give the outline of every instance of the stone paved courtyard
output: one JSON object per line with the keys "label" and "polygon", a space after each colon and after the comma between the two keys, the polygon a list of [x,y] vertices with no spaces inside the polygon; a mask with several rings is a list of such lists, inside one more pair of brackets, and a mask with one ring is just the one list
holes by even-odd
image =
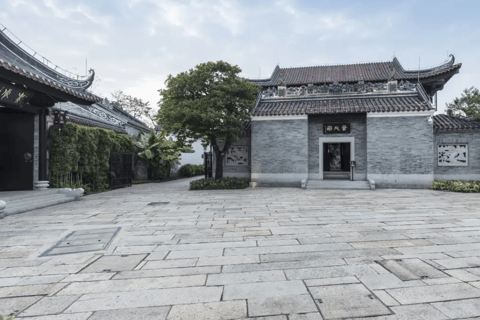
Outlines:
{"label": "stone paved courtyard", "polygon": [[188,191],[188,179],[156,184],[145,184],[85,197],[80,201],[6,217],[0,221],[0,315],[16,314],[18,319],[62,320],[127,319],[253,319],[276,320],[365,319],[375,320],[414,319],[480,319],[480,198],[478,194],[464,194],[426,190],[386,190],[366,191],[306,190],[287,188],[264,188],[224,191]]}

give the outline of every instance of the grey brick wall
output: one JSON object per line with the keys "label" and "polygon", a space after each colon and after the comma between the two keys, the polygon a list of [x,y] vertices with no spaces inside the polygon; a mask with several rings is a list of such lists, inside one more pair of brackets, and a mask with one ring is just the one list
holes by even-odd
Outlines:
{"label": "grey brick wall", "polygon": [[405,187],[409,188],[422,187],[427,187],[430,179],[433,183],[434,164],[434,160],[432,156],[434,143],[433,132],[433,126],[427,122],[428,116],[408,116],[404,117],[367,117],[367,175],[376,177],[376,185],[379,187]]}
{"label": "grey brick wall", "polygon": [[308,173],[308,119],[296,119],[294,120],[280,120],[258,121],[252,121],[251,127],[252,133],[251,153],[252,157],[252,173]]}
{"label": "grey brick wall", "polygon": [[[309,173],[319,173],[319,138],[324,137],[355,137],[355,158],[356,164],[355,173],[360,174],[366,174],[367,171],[366,166],[367,151],[366,150],[366,114],[341,114],[337,115],[313,115],[308,117],[308,167]],[[323,134],[323,123],[351,123],[351,129],[349,134]]]}
{"label": "grey brick wall", "polygon": [[303,119],[281,120],[252,121],[251,128],[251,165],[252,181],[258,182],[260,186],[289,187],[300,187],[302,179],[308,178],[308,118]]}
{"label": "grey brick wall", "polygon": [[[451,179],[460,180],[480,180],[480,132],[474,133],[434,133],[435,140],[433,152],[435,180]],[[448,144],[450,143],[454,144],[457,143],[464,143],[468,144],[468,166],[449,167],[443,166],[438,166],[438,144]]]}
{"label": "grey brick wall", "polygon": [[[248,134],[241,135],[240,140],[231,146],[248,146],[248,166],[226,166],[224,159],[223,174],[224,177],[244,177],[250,180],[251,164],[251,135],[249,131]],[[216,159],[214,151],[213,153],[213,174],[215,177],[216,163]],[[220,142],[218,147],[223,148],[224,144]]]}

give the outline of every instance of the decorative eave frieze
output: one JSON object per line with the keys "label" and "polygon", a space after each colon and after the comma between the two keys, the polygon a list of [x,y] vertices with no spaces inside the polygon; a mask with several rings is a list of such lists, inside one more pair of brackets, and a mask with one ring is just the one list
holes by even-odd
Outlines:
{"label": "decorative eave frieze", "polygon": [[319,85],[305,85],[294,87],[286,87],[286,95],[282,97],[279,96],[278,89],[274,87],[271,87],[261,92],[263,98],[284,98],[302,96],[323,96],[349,94],[366,94],[370,93],[383,94],[394,94],[397,92],[413,92],[417,91],[417,85],[408,81],[402,81],[398,82],[394,81],[394,82],[373,83],[360,81],[356,84],[346,83],[335,83]]}

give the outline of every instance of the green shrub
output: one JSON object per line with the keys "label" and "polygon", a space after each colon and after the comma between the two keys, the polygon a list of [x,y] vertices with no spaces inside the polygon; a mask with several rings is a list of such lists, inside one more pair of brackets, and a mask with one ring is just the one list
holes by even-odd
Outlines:
{"label": "green shrub", "polygon": [[447,190],[459,192],[470,193],[476,193],[480,192],[480,181],[473,181],[451,180],[438,180],[440,181],[435,181],[432,187],[432,189],[437,190]]}
{"label": "green shrub", "polygon": [[180,175],[186,177],[191,177],[201,175],[205,174],[204,173],[204,165],[198,165],[186,164],[182,166],[179,171]]}
{"label": "green shrub", "polygon": [[205,174],[204,169],[205,171],[204,165],[194,165],[195,171],[195,176],[202,175],[204,175]]}
{"label": "green shrub", "polygon": [[132,138],[124,134],[121,134],[111,130],[93,127],[88,127],[71,123],[67,123],[65,127],[61,129],[61,137],[60,139],[58,127],[52,126],[49,132],[52,144],[50,150],[50,183],[52,188],[84,188],[87,194],[104,191],[110,188],[110,181],[109,177],[110,169],[110,159],[111,153],[120,152],[134,152],[134,147]]}
{"label": "green shrub", "polygon": [[225,189],[244,189],[248,187],[250,182],[245,178],[229,178],[213,179],[209,179],[201,178],[203,179],[195,180],[190,182],[190,190],[202,190]]}

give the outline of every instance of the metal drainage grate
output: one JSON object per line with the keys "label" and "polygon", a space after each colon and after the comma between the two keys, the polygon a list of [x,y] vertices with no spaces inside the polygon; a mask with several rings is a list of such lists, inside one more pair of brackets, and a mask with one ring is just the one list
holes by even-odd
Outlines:
{"label": "metal drainage grate", "polygon": [[160,206],[168,204],[170,202],[150,202],[152,203],[148,203],[148,205],[155,206]]}
{"label": "metal drainage grate", "polygon": [[44,252],[41,256],[48,256],[95,251],[106,249],[115,236],[117,235],[121,228],[109,228],[95,229],[75,231],[71,233],[58,242],[56,245]]}

